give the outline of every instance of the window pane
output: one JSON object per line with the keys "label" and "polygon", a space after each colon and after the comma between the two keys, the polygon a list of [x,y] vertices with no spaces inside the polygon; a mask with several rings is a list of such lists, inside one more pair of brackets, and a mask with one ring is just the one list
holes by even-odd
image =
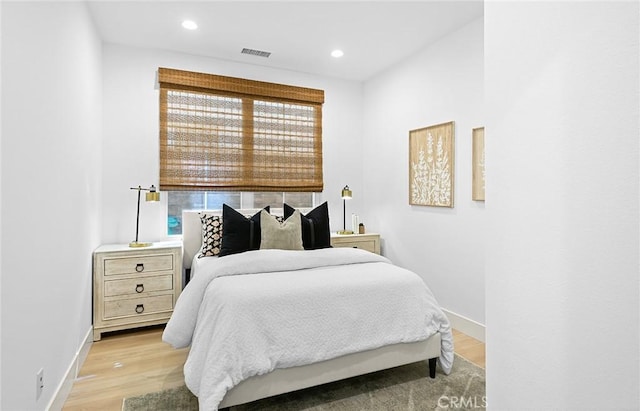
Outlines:
{"label": "window pane", "polygon": [[253,195],[254,199],[252,208],[263,208],[267,206],[271,206],[273,208],[283,208],[283,192],[254,192]]}
{"label": "window pane", "polygon": [[285,192],[284,195],[284,201],[290,206],[297,208],[309,208],[313,207],[313,193],[306,193],[308,192],[300,193],[295,193]]}
{"label": "window pane", "polygon": [[224,203],[235,209],[240,208],[241,202],[241,192],[206,192],[206,208],[210,210],[221,210]]}
{"label": "window pane", "polygon": [[204,208],[204,193],[200,192],[178,191],[167,191],[168,207],[168,218],[167,222],[168,226],[168,234],[171,235],[182,234],[181,217],[182,209],[193,209]]}

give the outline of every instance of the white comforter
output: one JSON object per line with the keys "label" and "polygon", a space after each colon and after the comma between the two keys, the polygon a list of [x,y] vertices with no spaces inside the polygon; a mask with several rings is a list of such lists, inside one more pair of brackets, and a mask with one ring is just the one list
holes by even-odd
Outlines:
{"label": "white comforter", "polygon": [[442,339],[441,366],[446,373],[450,372],[454,355],[450,325],[431,292],[417,274],[393,265],[385,257],[349,247],[306,251],[260,250],[218,258],[209,257],[183,291],[163,335],[163,340],[177,348],[192,346],[184,367],[186,386],[199,398],[200,410],[216,410],[227,391],[245,379],[281,368],[304,365],[390,344],[421,341],[440,331]]}

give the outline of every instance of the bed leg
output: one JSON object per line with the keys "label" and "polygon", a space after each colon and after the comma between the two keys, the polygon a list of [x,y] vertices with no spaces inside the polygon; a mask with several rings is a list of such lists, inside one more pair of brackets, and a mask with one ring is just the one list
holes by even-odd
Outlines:
{"label": "bed leg", "polygon": [[429,368],[429,374],[430,378],[435,378],[436,374],[436,370],[437,358],[431,358],[428,360]]}

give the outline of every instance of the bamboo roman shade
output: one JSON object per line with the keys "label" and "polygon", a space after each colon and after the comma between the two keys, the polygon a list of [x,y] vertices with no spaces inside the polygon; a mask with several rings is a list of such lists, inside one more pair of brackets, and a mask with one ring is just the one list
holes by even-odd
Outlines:
{"label": "bamboo roman shade", "polygon": [[322,105],[324,101],[324,92],[320,90],[207,74],[163,68],[159,68],[158,75],[160,86],[160,190],[321,192],[323,188],[322,137]]}

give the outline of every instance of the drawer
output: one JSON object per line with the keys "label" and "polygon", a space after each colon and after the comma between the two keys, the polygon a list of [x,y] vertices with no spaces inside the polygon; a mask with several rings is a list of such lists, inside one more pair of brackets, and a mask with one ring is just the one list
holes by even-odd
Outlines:
{"label": "drawer", "polygon": [[104,302],[104,317],[105,319],[129,316],[135,316],[156,313],[166,311],[171,311],[173,308],[173,293],[164,295],[145,297],[126,299],[122,299]]}
{"label": "drawer", "polygon": [[375,244],[375,240],[360,240],[362,241],[346,242],[336,242],[332,245],[335,247],[342,247],[357,248],[361,249],[375,253],[376,251]]}
{"label": "drawer", "polygon": [[167,275],[152,276],[146,277],[133,278],[118,280],[109,280],[104,282],[104,295],[107,297],[132,294],[133,295],[140,294],[145,292],[171,290],[173,289],[173,277],[172,273]]}
{"label": "drawer", "polygon": [[173,256],[170,254],[164,254],[160,255],[150,255],[134,257],[112,258],[104,260],[104,275],[106,276],[110,275],[129,274],[153,272],[169,270],[173,270]]}

